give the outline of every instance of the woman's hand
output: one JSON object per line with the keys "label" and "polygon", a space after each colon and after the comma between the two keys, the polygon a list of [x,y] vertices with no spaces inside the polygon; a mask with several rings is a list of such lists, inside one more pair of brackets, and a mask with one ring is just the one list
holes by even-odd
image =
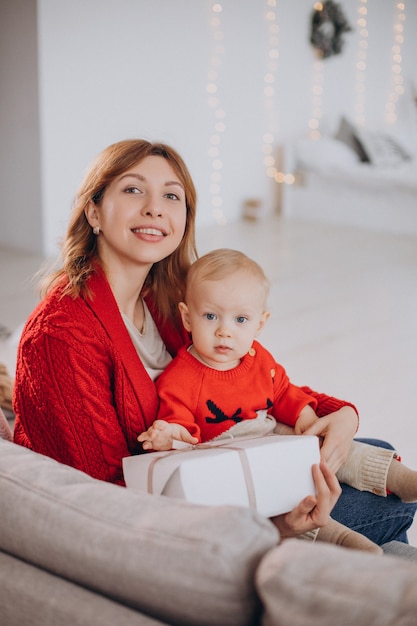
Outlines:
{"label": "woman's hand", "polygon": [[321,453],[321,459],[325,461],[331,470],[336,473],[347,458],[351,445],[354,436],[357,431],[358,423],[358,417],[355,411],[350,406],[346,406],[326,416],[320,418],[309,427],[303,431],[303,435],[314,435],[322,438]]}
{"label": "woman's hand", "polygon": [[173,441],[176,440],[191,444],[198,444],[198,439],[192,436],[184,426],[174,423],[170,423],[163,420],[156,420],[149,429],[138,436],[137,440],[141,443],[144,450],[171,450],[173,446]]}
{"label": "woman's hand", "polygon": [[326,525],[329,520],[330,513],[339,498],[341,491],[340,485],[335,475],[324,461],[319,465],[313,465],[312,469],[313,477],[317,492],[317,496],[308,496],[301,501],[293,510],[288,513],[277,516],[271,519],[278,529],[280,533],[281,540],[293,537]]}

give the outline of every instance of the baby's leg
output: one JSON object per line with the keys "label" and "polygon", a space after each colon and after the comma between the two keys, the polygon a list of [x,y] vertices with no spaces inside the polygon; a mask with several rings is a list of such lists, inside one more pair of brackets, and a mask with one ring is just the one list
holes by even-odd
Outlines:
{"label": "baby's leg", "polygon": [[330,543],[351,549],[373,552],[377,554],[383,554],[383,549],[363,535],[330,518],[329,523],[325,526],[303,534],[299,537],[300,539]]}
{"label": "baby's leg", "polygon": [[383,550],[376,544],[363,535],[341,524],[335,520],[330,519],[329,523],[325,526],[319,529],[318,531],[316,540],[328,543],[332,543],[343,547],[358,550],[362,550],[382,554]]}
{"label": "baby's leg", "polygon": [[339,481],[347,484],[361,491],[368,491],[377,495],[383,496],[387,496],[387,476],[390,465],[396,453],[394,450],[374,446],[353,440],[348,457],[337,473],[337,477]]}
{"label": "baby's leg", "polygon": [[400,462],[393,460],[389,468],[387,476],[387,489],[399,497],[404,502],[406,503],[417,502],[417,471],[412,470]]}
{"label": "baby's leg", "polygon": [[339,481],[347,484],[361,491],[367,491],[385,497],[388,491],[395,494],[405,502],[417,502],[417,471],[412,470],[397,460],[398,456],[394,450],[378,447],[353,440],[348,458],[337,473]]}

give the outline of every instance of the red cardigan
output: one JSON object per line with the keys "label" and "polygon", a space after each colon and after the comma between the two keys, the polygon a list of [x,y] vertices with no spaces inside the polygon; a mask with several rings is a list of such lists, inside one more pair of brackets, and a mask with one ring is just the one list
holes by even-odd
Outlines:
{"label": "red cardigan", "polygon": [[[16,418],[14,440],[18,443],[83,471],[99,479],[123,485],[122,458],[141,451],[136,439],[138,434],[147,429],[157,416],[158,402],[155,386],[143,366],[130,338],[107,280],[103,272],[99,269],[90,279],[89,286],[94,299],[62,297],[62,288],[58,287],[51,291],[30,316],[24,328],[18,352],[14,404]],[[161,336],[172,356],[189,340],[188,335],[171,324],[162,324],[152,305],[148,302]],[[348,403],[301,388],[318,399],[317,413],[322,416]]]}
{"label": "red cardigan", "polygon": [[[155,387],[144,368],[131,340],[105,275],[100,269],[90,279],[89,286],[95,299],[62,297],[62,288],[56,288],[39,304],[26,323],[18,351],[14,405],[16,419],[14,441],[18,443],[83,471],[94,477],[123,485],[122,458],[140,451],[137,435],[147,429],[155,419],[158,403]],[[161,336],[173,357],[187,338],[186,332],[156,320]]]}

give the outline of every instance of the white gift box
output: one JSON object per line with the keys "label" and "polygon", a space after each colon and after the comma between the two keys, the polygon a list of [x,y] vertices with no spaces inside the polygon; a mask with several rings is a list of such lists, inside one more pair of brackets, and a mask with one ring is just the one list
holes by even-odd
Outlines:
{"label": "white gift box", "polygon": [[272,434],[264,437],[228,439],[166,452],[154,452],[123,458],[124,479],[128,488],[179,498],[198,504],[211,505],[236,505],[254,508],[264,516],[269,517],[289,511],[306,496],[316,494],[312,475],[312,465],[318,463],[320,458],[318,438],[311,436],[284,436]]}

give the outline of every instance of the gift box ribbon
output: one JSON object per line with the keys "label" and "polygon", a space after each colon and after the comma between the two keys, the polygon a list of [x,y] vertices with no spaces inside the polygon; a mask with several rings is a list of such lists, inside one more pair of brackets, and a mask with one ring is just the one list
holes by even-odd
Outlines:
{"label": "gift box ribbon", "polygon": [[[202,449],[211,449],[219,447],[223,449],[230,450],[238,452],[246,487],[248,498],[249,507],[255,509],[256,509],[256,494],[249,462],[247,457],[246,450],[229,444],[226,441],[224,444],[219,443],[215,446],[208,444],[199,444],[195,446],[191,446],[187,449],[193,450]],[[157,463],[168,456],[180,453],[183,454],[186,450],[172,450],[160,455],[153,459],[148,469],[147,484],[148,493],[154,493],[153,484],[154,471]],[[246,439],[246,438],[242,436],[241,440]],[[247,439],[253,439],[253,437],[248,437]]]}

